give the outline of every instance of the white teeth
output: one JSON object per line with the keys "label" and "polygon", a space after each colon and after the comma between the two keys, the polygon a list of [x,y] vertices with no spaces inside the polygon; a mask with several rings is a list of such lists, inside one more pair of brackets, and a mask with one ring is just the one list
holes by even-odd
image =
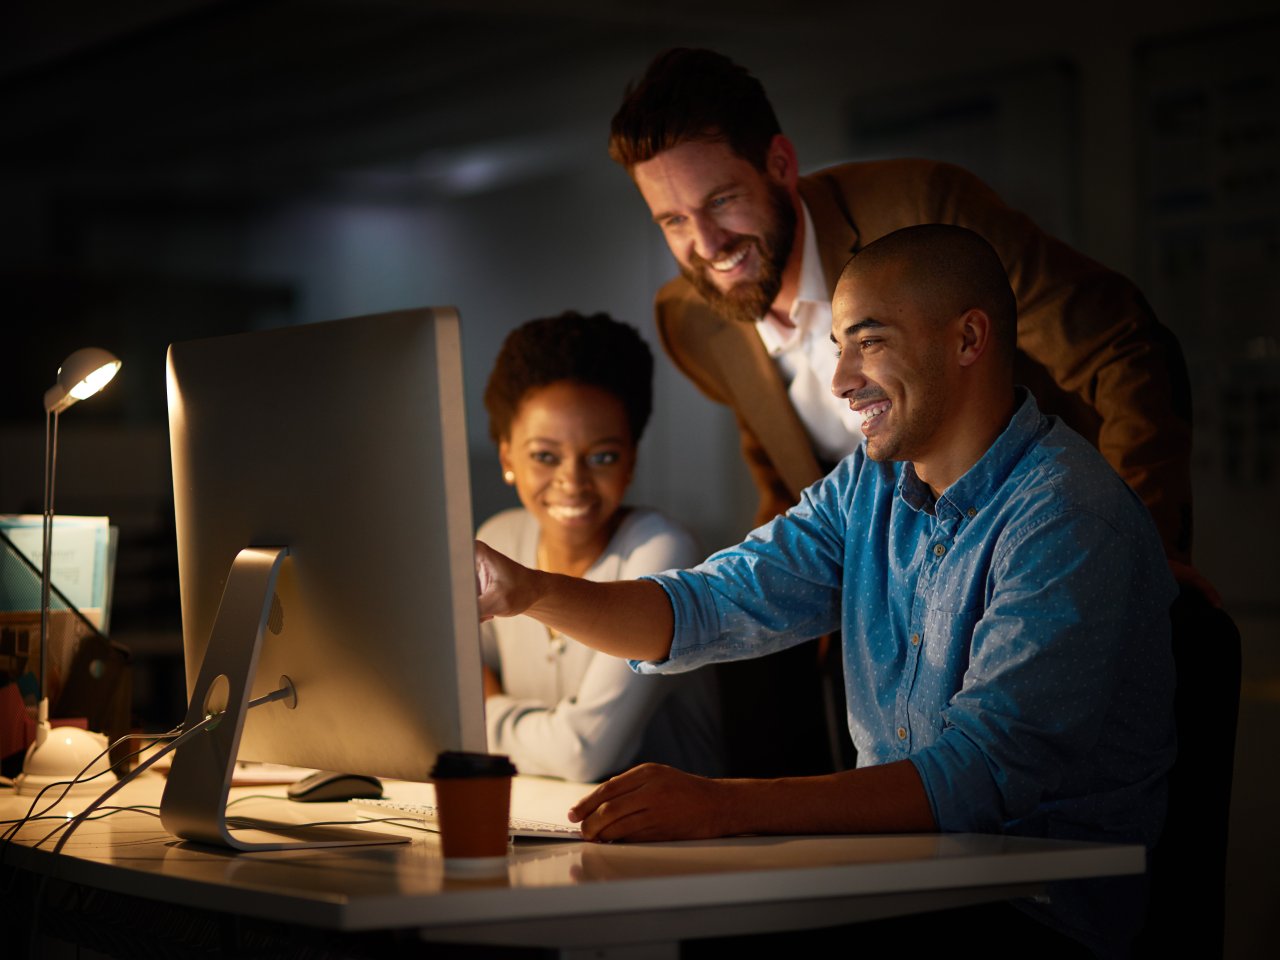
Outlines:
{"label": "white teeth", "polygon": [[890,404],[887,400],[862,409],[860,413],[862,417],[862,422],[864,426],[873,421],[889,409]]}
{"label": "white teeth", "polygon": [[717,271],[724,272],[731,270],[744,260],[749,251],[749,247],[744,245],[739,251],[728,257],[717,261],[712,261],[710,265]]}
{"label": "white teeth", "polygon": [[584,517],[591,511],[590,505],[574,506],[555,505],[546,507],[548,515],[557,520],[571,520],[580,519]]}

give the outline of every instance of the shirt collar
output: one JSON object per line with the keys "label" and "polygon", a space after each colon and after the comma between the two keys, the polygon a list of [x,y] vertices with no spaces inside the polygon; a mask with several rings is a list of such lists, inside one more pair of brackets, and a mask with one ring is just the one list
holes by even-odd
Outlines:
{"label": "shirt collar", "polygon": [[816,234],[812,216],[802,199],[800,204],[804,225],[804,242],[799,283],[796,298],[790,312],[791,319],[795,320],[802,304],[812,304],[829,305],[831,301],[817,248]]}
{"label": "shirt collar", "polygon": [[1044,430],[1045,420],[1030,392],[1021,387],[1016,387],[1018,405],[1009,423],[980,459],[935,500],[929,487],[917,477],[912,463],[904,463],[898,486],[898,494],[911,508],[939,515],[962,515],[972,518],[989,502],[1023,456],[1027,449]]}
{"label": "shirt collar", "polygon": [[756,321],[756,328],[770,356],[775,356],[792,348],[804,337],[815,318],[815,307],[829,307],[830,301],[820,258],[818,254],[815,228],[806,204],[801,200],[800,212],[804,225],[801,265],[797,294],[788,315],[795,325],[792,329],[783,331],[766,318]]}

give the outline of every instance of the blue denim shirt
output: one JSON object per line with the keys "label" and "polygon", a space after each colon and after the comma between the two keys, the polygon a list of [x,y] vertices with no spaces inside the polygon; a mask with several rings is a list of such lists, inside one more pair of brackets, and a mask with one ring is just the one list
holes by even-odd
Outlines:
{"label": "blue denim shirt", "polygon": [[674,607],[675,627],[669,660],[635,667],[662,672],[689,669],[709,662],[760,655],[842,628],[849,726],[861,766],[909,759],[918,771],[940,830],[1013,833],[1064,838],[1153,843],[1163,821],[1166,773],[1173,759],[1173,670],[1168,609],[1176,592],[1157,533],[1145,507],[1089,444],[1025,396],[1007,427],[979,461],[936,499],[908,463],[876,463],[860,448],[802,495],[799,505],[694,569],[655,575]]}

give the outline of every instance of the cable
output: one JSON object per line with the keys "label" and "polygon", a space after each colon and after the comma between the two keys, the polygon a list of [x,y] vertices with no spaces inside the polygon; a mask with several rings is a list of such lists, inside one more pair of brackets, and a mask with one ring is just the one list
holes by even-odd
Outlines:
{"label": "cable", "polygon": [[[84,776],[100,759],[120,744],[133,739],[155,741],[171,738],[183,739],[186,732],[182,724],[163,734],[126,734],[109,745],[91,760],[70,781],[58,781],[45,785],[33,799],[26,816],[14,824],[0,836],[0,842],[11,840],[27,821],[41,818],[60,803],[74,785],[89,782],[112,771],[118,766],[140,755],[150,748],[151,743],[111,764],[108,768],[88,777]],[[248,702],[246,710],[287,698],[294,692],[290,686],[283,686]],[[127,782],[162,756],[176,747],[176,742],[163,749],[133,772],[125,776],[119,783]],[[62,792],[37,815],[34,811],[44,793],[56,786],[63,786]],[[222,716],[225,710],[204,718],[194,729],[201,729]],[[118,785],[99,798],[99,802],[115,790]],[[45,836],[36,846],[44,841]]]}
{"label": "cable", "polygon": [[[104,819],[119,813],[128,811],[135,812],[154,817],[159,818],[159,806],[143,804],[124,806],[106,806],[99,808],[104,812],[87,819],[95,820]],[[28,817],[18,820],[8,820],[0,821],[0,824],[11,823],[34,822],[42,820],[66,820],[65,816],[61,814],[47,814]]]}
{"label": "cable", "polygon": [[68,838],[81,823],[108,798],[147,769],[166,754],[173,751],[184,742],[220,719],[225,715],[221,712],[208,714],[204,719],[189,729],[138,765],[135,769],[112,785],[82,811],[64,825],[60,825],[32,845],[32,849],[37,849],[45,842],[60,831],[63,831],[53,850],[55,854],[60,853]]}
{"label": "cable", "polygon": [[[88,777],[84,776],[102,757],[108,755],[114,748],[127,741],[136,739],[151,741],[180,736],[183,727],[178,727],[166,733],[160,734],[126,734],[110,744],[90,761],[70,780],[53,782],[46,785],[33,798],[26,816],[17,822],[0,836],[0,841],[9,841],[15,836],[25,822],[36,817],[42,817],[59,804],[75,784],[90,781],[112,771],[115,767],[132,759],[149,749],[150,744],[112,764],[107,769]],[[37,814],[35,810],[45,792],[57,786],[63,786],[62,792]]]}
{"label": "cable", "polygon": [[250,701],[247,706],[247,710],[255,707],[278,701],[290,696],[294,693],[293,689],[289,686],[277,688],[277,689],[256,699]]}

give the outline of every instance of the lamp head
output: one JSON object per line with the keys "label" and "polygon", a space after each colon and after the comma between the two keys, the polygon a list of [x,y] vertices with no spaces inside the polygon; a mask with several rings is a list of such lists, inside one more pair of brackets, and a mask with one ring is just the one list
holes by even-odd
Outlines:
{"label": "lamp head", "polygon": [[58,370],[57,381],[44,395],[44,407],[47,413],[59,413],[78,401],[97,393],[115,376],[122,363],[109,351],[92,347],[77,350],[67,357]]}

